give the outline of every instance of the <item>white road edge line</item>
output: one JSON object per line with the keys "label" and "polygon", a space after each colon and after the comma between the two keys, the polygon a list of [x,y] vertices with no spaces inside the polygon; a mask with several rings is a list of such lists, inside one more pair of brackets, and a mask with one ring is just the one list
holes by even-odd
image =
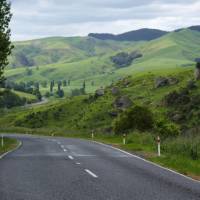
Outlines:
{"label": "white road edge line", "polygon": [[200,183],[200,181],[193,179],[189,177],[178,172],[172,170],[168,168],[166,168],[155,163],[142,158],[133,154],[129,153],[125,151],[114,147],[100,142],[94,141],[92,141],[92,142],[102,145],[106,147],[108,147],[115,150],[119,151],[126,154],[130,156],[138,159],[150,164],[160,168],[168,171],[175,174],[183,177],[191,181],[195,182]]}
{"label": "white road edge line", "polygon": [[22,146],[22,142],[20,140],[19,143],[17,147],[1,155],[0,154],[0,159],[3,159],[6,155],[15,151],[18,149]]}
{"label": "white road edge line", "polygon": [[89,170],[87,169],[84,170],[90,175],[95,178],[98,178],[98,176]]}
{"label": "white road edge line", "polygon": [[71,156],[68,156],[69,159],[73,160],[75,159]]}

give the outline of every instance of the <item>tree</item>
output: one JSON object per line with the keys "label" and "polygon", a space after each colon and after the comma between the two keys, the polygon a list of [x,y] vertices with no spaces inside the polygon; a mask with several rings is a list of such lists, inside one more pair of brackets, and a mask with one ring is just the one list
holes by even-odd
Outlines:
{"label": "tree", "polygon": [[32,73],[32,69],[28,68],[26,70],[26,75],[28,76],[32,76],[33,72]]}
{"label": "tree", "polygon": [[195,80],[200,80],[200,59],[196,59],[196,66],[194,76],[195,76]]}
{"label": "tree", "polygon": [[50,93],[54,92],[53,91],[54,83],[52,80],[50,83]]}
{"label": "tree", "polygon": [[63,80],[63,86],[66,87],[67,85],[67,81],[65,80]]}
{"label": "tree", "polygon": [[63,98],[64,96],[64,91],[61,89],[56,92],[56,93],[59,98]]}
{"label": "tree", "polygon": [[59,97],[61,98],[64,97],[64,91],[61,89],[62,83],[61,81],[58,81],[58,89],[56,93],[58,96]]}
{"label": "tree", "polygon": [[3,75],[4,71],[4,69],[8,64],[8,57],[11,53],[13,46],[11,43],[10,38],[11,32],[9,28],[9,25],[12,15],[10,11],[10,3],[7,2],[7,0],[0,0],[0,83],[1,85],[3,81],[4,82],[5,79]]}
{"label": "tree", "polygon": [[42,96],[38,88],[35,88],[33,92],[33,93],[37,98],[40,102],[42,100]]}
{"label": "tree", "polygon": [[124,131],[128,132],[127,131],[136,129],[142,131],[148,130],[152,129],[154,125],[154,121],[153,114],[147,107],[137,106],[133,106],[119,115],[117,119],[115,120],[113,126],[115,134],[116,133],[123,133]]}

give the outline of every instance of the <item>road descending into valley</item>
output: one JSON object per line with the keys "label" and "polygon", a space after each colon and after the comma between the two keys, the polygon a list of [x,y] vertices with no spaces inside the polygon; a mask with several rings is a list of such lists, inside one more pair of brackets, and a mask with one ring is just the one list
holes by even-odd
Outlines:
{"label": "road descending into valley", "polygon": [[8,135],[16,138],[22,142],[22,146],[18,149],[8,154],[0,160],[0,200],[200,200],[200,183],[160,167],[136,157],[108,146],[89,141],[78,139],[71,139],[44,137],[23,135]]}

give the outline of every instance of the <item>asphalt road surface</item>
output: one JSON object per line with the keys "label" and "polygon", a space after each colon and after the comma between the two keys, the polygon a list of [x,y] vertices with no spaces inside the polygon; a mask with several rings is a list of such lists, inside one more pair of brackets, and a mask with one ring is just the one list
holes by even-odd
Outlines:
{"label": "asphalt road surface", "polygon": [[13,135],[12,137],[16,137],[22,142],[22,146],[17,150],[7,155],[2,159],[0,159],[0,200],[200,200],[200,183],[186,178],[182,176],[159,167],[143,160],[107,146],[88,141],[76,139],[70,139]]}

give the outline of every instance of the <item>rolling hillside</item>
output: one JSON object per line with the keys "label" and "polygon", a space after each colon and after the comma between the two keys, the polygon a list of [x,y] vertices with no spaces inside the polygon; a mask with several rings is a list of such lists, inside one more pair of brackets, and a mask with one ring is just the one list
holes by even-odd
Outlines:
{"label": "rolling hillside", "polygon": [[31,67],[32,66],[38,66],[57,63],[69,63],[79,61],[90,57],[97,56],[101,56],[108,53],[121,50],[130,44],[126,42],[118,42],[118,43],[111,41],[104,41],[98,40],[94,38],[88,37],[53,37],[51,38],[47,38],[41,39],[22,42],[14,42],[15,48],[10,59],[10,68],[15,68],[25,66]]}
{"label": "rolling hillside", "polygon": [[[16,47],[12,57],[11,58],[13,65],[20,66],[15,68],[11,67],[7,68],[6,73],[6,77],[10,80],[19,82],[22,81],[26,82],[31,80],[40,82],[53,80],[57,81],[62,80],[71,80],[71,86],[64,89],[69,93],[74,88],[80,88],[82,85],[84,80],[86,80],[86,92],[92,92],[98,87],[108,85],[124,76],[132,74],[136,75],[147,71],[158,70],[191,67],[194,63],[194,59],[200,56],[200,32],[188,29],[184,29],[177,32],[172,32],[157,39],[147,42],[130,42],[104,41],[92,38],[52,38],[16,43]],[[134,52],[138,50],[143,56],[135,60],[128,66],[120,68],[115,66],[115,65],[110,58],[120,52]],[[17,52],[23,51],[25,55],[34,61],[37,65],[28,68],[31,69],[31,74],[27,75],[27,65],[26,67],[16,64],[20,60],[15,61]],[[38,52],[32,48],[33,46],[40,47],[42,52]],[[59,55],[55,60],[55,53]],[[49,89],[42,88],[44,91]],[[66,53],[60,53],[61,51]]]}

